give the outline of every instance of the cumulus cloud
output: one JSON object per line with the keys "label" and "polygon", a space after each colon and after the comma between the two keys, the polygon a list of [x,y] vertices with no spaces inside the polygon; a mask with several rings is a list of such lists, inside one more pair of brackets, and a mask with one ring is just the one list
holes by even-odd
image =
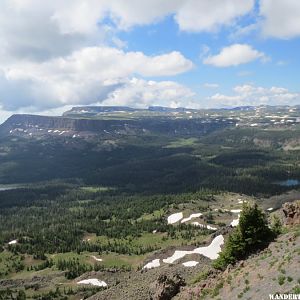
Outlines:
{"label": "cumulus cloud", "polygon": [[148,81],[143,79],[133,78],[121,87],[112,92],[108,97],[102,104],[109,105],[126,105],[144,108],[153,105],[173,106],[177,107],[182,106],[188,106],[193,105],[194,107],[193,98],[195,95],[190,89],[182,85],[172,81],[163,81],[159,82],[155,81]]}
{"label": "cumulus cloud", "polygon": [[[0,47],[10,56],[43,60],[53,56],[67,55],[80,47],[103,43],[112,37],[110,27],[120,30],[127,30],[133,26],[150,24],[161,20],[167,16],[172,15],[181,30],[198,32],[215,30],[223,25],[229,25],[239,17],[249,12],[253,8],[254,0],[174,0],[170,1],[152,0],[132,0],[128,1],[112,0],[50,0],[43,1],[37,0],[2,0],[0,4]],[[105,20],[110,20],[110,26],[106,25]]]}
{"label": "cumulus cloud", "polygon": [[267,59],[266,55],[262,52],[260,52],[249,45],[245,44],[233,44],[233,45],[223,48],[219,54],[215,55],[211,55],[207,57],[203,60],[203,64],[212,65],[216,67],[225,67],[236,66],[254,61],[255,60],[260,59],[264,61]]}
{"label": "cumulus cloud", "polygon": [[[154,1],[133,0],[128,3],[115,0],[67,0],[63,1],[57,0],[48,1],[30,0],[3,0],[0,4],[0,105],[3,110],[47,110],[69,104],[88,104],[104,100],[113,92],[126,85],[132,76],[149,77],[173,76],[192,69],[194,64],[180,53],[175,51],[158,55],[148,56],[141,52],[124,51],[119,49],[126,47],[126,42],[122,41],[115,34],[117,30],[125,30],[136,25],[142,25],[161,20],[165,16],[176,12],[181,5],[182,1]],[[107,44],[116,45],[115,49]]]}
{"label": "cumulus cloud", "polygon": [[208,32],[217,30],[220,26],[225,25],[229,25],[233,22],[238,18],[248,13],[253,9],[255,1],[253,0],[202,0],[203,1],[195,0],[189,0],[185,1],[182,1],[182,6],[176,11],[175,18],[181,30],[185,31],[196,32],[204,31]]}
{"label": "cumulus cloud", "polygon": [[282,87],[273,87],[269,88],[263,87],[259,87],[252,85],[247,84],[243,85],[240,85],[233,88],[233,95],[226,95],[218,93],[208,98],[209,103],[213,106],[230,107],[248,105],[256,106],[261,105],[294,105],[299,103],[300,98],[300,94],[291,92],[287,89]]}
{"label": "cumulus cloud", "polygon": [[263,19],[262,23],[262,27],[263,33],[267,36],[278,38],[287,39],[295,37],[300,35],[300,17],[299,19],[300,11],[300,0],[260,0],[260,14]]}
{"label": "cumulus cloud", "polygon": [[109,47],[88,47],[77,51],[66,57],[56,58],[42,62],[27,61],[12,63],[2,69],[2,77],[0,77],[0,89],[2,97],[1,101],[3,108],[12,110],[17,108],[30,106],[40,108],[49,108],[69,104],[88,104],[97,101],[104,100],[110,92],[124,84],[128,78],[135,74],[143,76],[164,76],[175,75],[187,71],[193,67],[192,62],[183,57],[178,51],[156,56],[147,56],[140,52],[125,52],[121,50]]}

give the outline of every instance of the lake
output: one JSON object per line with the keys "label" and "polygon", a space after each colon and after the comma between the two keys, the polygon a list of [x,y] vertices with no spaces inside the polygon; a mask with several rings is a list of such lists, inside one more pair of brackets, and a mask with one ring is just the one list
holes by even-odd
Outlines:
{"label": "lake", "polygon": [[292,186],[296,186],[300,184],[300,181],[296,179],[290,179],[286,180],[277,182],[276,183],[282,186],[286,186],[288,187]]}
{"label": "lake", "polygon": [[0,184],[0,192],[3,191],[10,190],[19,189],[17,188],[21,188],[24,186],[15,184],[10,184],[4,185],[6,184]]}

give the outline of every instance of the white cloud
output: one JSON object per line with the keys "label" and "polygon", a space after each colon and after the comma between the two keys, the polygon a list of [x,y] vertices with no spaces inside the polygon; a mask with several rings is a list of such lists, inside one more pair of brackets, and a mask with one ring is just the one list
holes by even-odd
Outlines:
{"label": "white cloud", "polygon": [[185,31],[196,32],[204,31],[209,32],[217,30],[220,26],[225,25],[230,25],[238,18],[248,13],[253,9],[255,1],[253,0],[200,0],[186,0],[188,1],[183,1],[181,6],[176,13],[175,18],[181,30]]}
{"label": "white cloud", "polygon": [[[155,0],[151,1],[133,0],[127,3],[118,0],[54,0],[50,1],[28,0],[3,0],[0,4],[0,106],[5,110],[29,109],[33,111],[48,109],[70,104],[87,104],[106,99],[109,94],[127,83],[132,76],[150,77],[173,76],[188,71],[193,67],[193,63],[180,53],[175,51],[159,55],[148,56],[141,52],[130,52],[107,46],[108,43],[119,48],[126,48],[126,41],[120,40],[116,34],[117,30],[126,30],[132,26],[147,24],[160,20],[165,16],[176,12],[181,5],[182,0],[166,1]],[[109,17],[111,22],[105,22]]]}
{"label": "white cloud", "polygon": [[272,37],[278,38],[287,39],[295,37],[300,36],[300,17],[299,19],[300,11],[300,0],[260,0],[260,14],[263,19],[262,26],[263,34],[267,36]]}
{"label": "white cloud", "polygon": [[207,57],[203,60],[203,64],[212,65],[216,67],[224,67],[237,66],[243,64],[248,63],[257,59],[266,60],[266,56],[265,54],[254,49],[250,45],[244,44],[236,44],[223,48],[219,54],[212,56],[211,55]]}
{"label": "white cloud", "polygon": [[172,81],[163,81],[159,82],[155,81],[149,81],[141,79],[133,78],[121,87],[112,92],[108,97],[102,104],[109,105],[125,105],[139,107],[147,107],[152,105],[175,106],[174,107],[196,105],[193,102],[193,98],[195,95],[190,89],[182,85]]}
{"label": "white cloud", "polygon": [[261,105],[294,105],[300,103],[300,94],[291,92],[287,89],[282,87],[270,87],[272,88],[259,87],[248,84],[237,86],[233,88],[234,94],[230,95],[226,95],[218,93],[212,96],[207,99],[212,107],[230,107],[248,105],[256,106]]}
{"label": "white cloud", "polygon": [[125,52],[121,50],[109,47],[88,47],[77,51],[66,57],[55,58],[44,62],[34,62],[30,61],[11,63],[9,65],[2,67],[2,76],[0,76],[0,84],[1,100],[2,106],[6,109],[14,109],[22,107],[34,107],[38,109],[56,107],[61,105],[74,104],[88,104],[96,101],[105,99],[110,92],[127,82],[127,78],[135,74],[143,76],[164,76],[175,75],[190,70],[193,66],[192,62],[183,57],[178,51],[156,56],[147,56],[140,52]]}
{"label": "white cloud", "polygon": [[112,0],[50,0],[2,0],[0,4],[0,47],[8,56],[42,60],[61,55],[67,55],[81,47],[102,44],[106,41],[111,39],[111,32],[105,20],[110,19],[110,27],[120,30],[126,30],[134,26],[150,24],[161,20],[167,16],[173,15],[180,29],[184,31],[212,31],[224,25],[229,25],[239,17],[249,12],[253,8],[254,0],[173,0],[169,1],[153,0],[132,0],[128,1]]}

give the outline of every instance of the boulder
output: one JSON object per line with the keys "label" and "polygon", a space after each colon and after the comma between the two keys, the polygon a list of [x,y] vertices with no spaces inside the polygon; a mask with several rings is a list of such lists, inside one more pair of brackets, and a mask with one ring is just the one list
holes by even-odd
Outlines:
{"label": "boulder", "polygon": [[169,300],[171,299],[180,292],[180,287],[185,286],[185,282],[184,280],[180,275],[176,274],[171,276],[170,277],[166,275],[160,275],[157,280],[150,285],[150,299],[153,300]]}
{"label": "boulder", "polygon": [[286,225],[293,225],[300,224],[300,200],[293,202],[288,202],[283,205],[283,211]]}

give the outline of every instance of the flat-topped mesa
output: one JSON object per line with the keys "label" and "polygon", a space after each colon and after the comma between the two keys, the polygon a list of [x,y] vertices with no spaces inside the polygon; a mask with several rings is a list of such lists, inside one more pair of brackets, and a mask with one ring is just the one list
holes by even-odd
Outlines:
{"label": "flat-topped mesa", "polygon": [[81,136],[92,134],[108,136],[134,135],[138,134],[141,135],[154,134],[176,136],[200,136],[218,129],[232,126],[232,122],[228,121],[212,120],[208,122],[203,122],[202,118],[192,119],[150,118],[118,119],[92,119],[82,117],[80,118],[43,116],[23,114],[18,114],[12,116],[0,126],[0,136],[16,135],[19,136],[42,136],[47,135],[76,136],[81,133]]}
{"label": "flat-topped mesa", "polygon": [[64,113],[63,116],[73,117],[84,116],[90,117],[97,116],[105,114],[122,113],[131,113],[135,112],[146,113],[174,113],[195,112],[200,112],[196,109],[192,109],[181,107],[177,108],[173,108],[161,106],[150,106],[147,108],[136,108],[125,106],[80,106],[78,107],[74,107]]}
{"label": "flat-topped mesa", "polygon": [[74,107],[67,111],[63,113],[63,116],[80,116],[84,115],[91,116],[95,116],[99,114],[107,113],[120,112],[132,112],[139,111],[140,109],[128,107],[126,106],[80,106],[78,107]]}

